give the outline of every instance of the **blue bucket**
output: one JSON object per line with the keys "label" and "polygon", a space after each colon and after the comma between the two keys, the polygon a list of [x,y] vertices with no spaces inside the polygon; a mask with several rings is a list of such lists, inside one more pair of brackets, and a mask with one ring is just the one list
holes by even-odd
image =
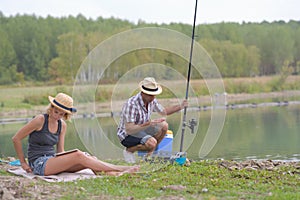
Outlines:
{"label": "blue bucket", "polygon": [[[170,130],[168,130],[164,138],[163,139],[158,145],[153,154],[155,155],[156,154],[162,154],[160,153],[166,154],[170,154],[172,153],[173,139],[173,132]],[[146,155],[146,152],[142,151],[138,151],[138,156],[142,156]]]}
{"label": "blue bucket", "polygon": [[172,152],[173,140],[173,132],[170,130],[168,130],[164,138],[163,139],[158,145],[155,151],[156,152],[162,151],[167,152]]}

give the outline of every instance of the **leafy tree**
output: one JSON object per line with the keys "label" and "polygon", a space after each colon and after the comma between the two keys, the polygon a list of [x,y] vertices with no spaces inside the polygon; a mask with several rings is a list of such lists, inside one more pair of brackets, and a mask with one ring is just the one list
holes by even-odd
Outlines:
{"label": "leafy tree", "polygon": [[248,47],[242,44],[233,44],[232,42],[228,41],[204,40],[199,41],[207,50],[215,62],[219,69],[222,75],[226,77],[235,77],[252,76],[257,74],[260,61],[259,58],[259,51],[256,47],[252,46]]}
{"label": "leafy tree", "polygon": [[16,55],[14,49],[12,45],[8,39],[8,37],[5,31],[3,31],[0,27],[0,66],[5,67],[9,67],[14,64],[15,64],[16,60]]}
{"label": "leafy tree", "polygon": [[67,83],[73,81],[74,81],[77,71],[79,68],[82,61],[85,57],[87,54],[87,48],[85,44],[83,35],[74,33],[69,33],[62,35],[59,37],[59,41],[57,45],[57,49],[59,57],[52,62],[49,71],[52,75],[55,75],[51,78],[60,78],[61,82],[63,83]]}
{"label": "leafy tree", "polygon": [[8,37],[5,31],[3,31],[0,27],[0,84],[11,84],[16,82],[17,80],[16,75],[17,77],[17,72],[15,63],[16,61],[16,55],[12,45],[8,39]]}
{"label": "leafy tree", "polygon": [[[80,14],[75,17],[71,16],[59,18],[49,17],[43,18],[32,15],[19,15],[7,17],[0,11],[0,52],[1,84],[9,84],[26,80],[35,81],[42,81],[61,84],[72,83],[83,60],[99,43],[117,33],[134,28],[147,27],[160,27],[172,29],[191,37],[192,26],[188,24],[177,23],[163,24],[148,24],[141,20],[136,25],[126,20],[117,19],[112,17],[107,19],[100,17],[95,20],[87,18]],[[285,62],[294,69],[292,74],[298,74],[300,70],[300,21],[291,21],[287,23],[283,21],[277,21],[270,23],[265,21],[261,23],[230,23],[202,24],[196,26],[196,40],[202,44],[210,54],[224,76],[231,77],[280,74]],[[103,77],[106,82],[115,81],[135,66],[154,62],[168,66],[185,75],[186,71],[187,61],[163,51],[145,50],[139,50],[120,57],[104,72]],[[153,71],[154,76],[165,76],[158,72]],[[193,73],[191,78],[199,78],[198,74]],[[132,41],[119,41],[125,44]],[[141,76],[137,69],[136,77]],[[113,51],[113,49],[107,49],[108,53]],[[89,75],[82,75],[88,78],[93,76]],[[162,78],[168,79],[172,77],[166,76]]]}
{"label": "leafy tree", "polygon": [[18,71],[23,73],[27,79],[36,80],[43,80],[45,77],[43,73],[44,72],[43,68],[46,68],[50,56],[49,52],[49,48],[46,30],[41,27],[39,23],[39,19],[34,16],[17,16],[11,19],[6,26],[8,34],[10,38],[9,39],[13,45],[16,53],[17,59],[17,63]]}
{"label": "leafy tree", "polygon": [[274,26],[269,29],[266,34],[263,40],[263,49],[261,49],[262,60],[263,59],[265,64],[266,65],[261,67],[265,67],[265,70],[266,74],[272,74],[276,73],[276,74],[280,73],[280,70],[286,60],[292,60],[293,39],[289,32],[285,29],[285,27],[278,26]]}
{"label": "leafy tree", "polygon": [[293,73],[295,74],[299,74],[300,72],[300,27],[297,27],[294,33],[295,42],[294,45],[294,52],[293,50],[294,54],[293,55],[294,59],[293,63],[294,71]]}

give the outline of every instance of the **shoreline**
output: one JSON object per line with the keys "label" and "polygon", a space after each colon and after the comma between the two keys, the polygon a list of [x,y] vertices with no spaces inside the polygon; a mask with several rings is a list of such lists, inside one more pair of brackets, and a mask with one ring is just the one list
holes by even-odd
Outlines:
{"label": "shoreline", "polygon": [[[250,108],[262,107],[267,106],[281,106],[296,105],[300,104],[300,91],[285,91],[281,92],[260,93],[254,94],[228,94],[216,96],[212,98],[211,96],[202,96],[198,98],[190,98],[189,101],[194,103],[194,104],[189,106],[189,110],[194,111],[204,111],[212,109],[212,101],[220,101],[225,102],[226,105],[217,105],[216,108],[227,109]],[[79,104],[77,107],[79,111],[74,117],[77,118],[100,117],[111,117],[120,113],[123,102],[97,102],[94,104]],[[0,124],[14,123],[19,122],[26,122],[36,115],[44,113],[47,106],[40,106],[34,106],[30,109],[21,109],[9,111],[4,111],[0,113]],[[160,99],[158,98],[162,105],[167,105],[174,104],[178,103],[178,99]],[[288,100],[294,98],[299,99],[298,101]],[[276,101],[269,101],[274,99],[281,99]],[[196,101],[199,105],[194,105]]]}
{"label": "shoreline", "polygon": [[[239,104],[230,104],[223,106],[218,106],[214,107],[210,106],[189,107],[186,111],[206,111],[214,109],[224,109],[228,110],[229,109],[233,110],[236,109],[249,108],[270,107],[278,107],[294,105],[300,105],[300,101],[280,101],[276,102],[269,102],[259,103]],[[102,112],[98,113],[82,112],[84,113],[76,114],[77,115],[72,118],[78,119],[85,118],[96,118],[109,117],[120,116],[120,112]],[[35,115],[43,113],[41,112],[43,111],[38,111],[38,113],[36,113],[30,117],[18,117],[11,115],[7,115],[9,116],[13,116],[9,118],[1,118],[0,121],[0,125],[3,124],[8,124],[15,123],[26,122],[30,121],[33,117]]]}

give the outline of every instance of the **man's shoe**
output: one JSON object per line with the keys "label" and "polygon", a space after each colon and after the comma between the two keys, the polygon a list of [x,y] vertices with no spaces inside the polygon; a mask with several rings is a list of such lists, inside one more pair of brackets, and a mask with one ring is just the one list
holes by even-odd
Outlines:
{"label": "man's shoe", "polygon": [[125,149],[123,151],[123,155],[126,162],[129,163],[135,163],[135,158],[134,154],[130,152]]}

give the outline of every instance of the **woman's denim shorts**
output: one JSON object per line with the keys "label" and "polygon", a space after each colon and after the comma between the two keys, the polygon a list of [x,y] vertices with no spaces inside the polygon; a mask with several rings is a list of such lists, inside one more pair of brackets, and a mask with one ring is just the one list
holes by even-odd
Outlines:
{"label": "woman's denim shorts", "polygon": [[33,173],[36,175],[39,175],[44,176],[45,169],[46,163],[49,158],[54,157],[52,156],[43,156],[38,158],[32,163],[30,163],[30,167],[33,169]]}

